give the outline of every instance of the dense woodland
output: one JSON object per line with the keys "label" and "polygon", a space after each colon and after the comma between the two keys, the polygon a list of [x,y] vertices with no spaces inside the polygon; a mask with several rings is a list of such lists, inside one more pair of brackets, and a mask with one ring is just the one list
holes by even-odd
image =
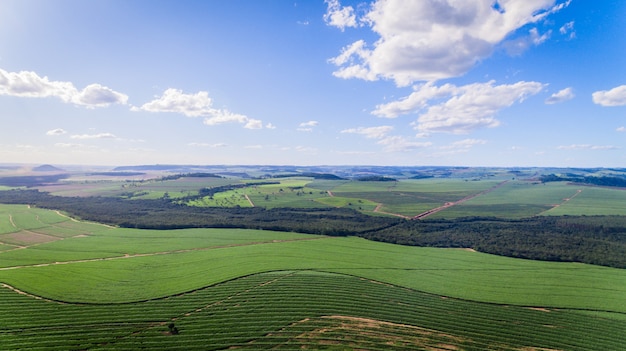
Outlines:
{"label": "dense woodland", "polygon": [[313,209],[277,208],[276,209],[195,207],[178,204],[167,199],[149,200],[130,200],[108,197],[58,197],[34,190],[0,190],[0,203],[11,204],[29,204],[38,207],[65,211],[81,219],[132,228],[163,229],[202,227],[261,229],[341,236],[354,235],[373,240],[405,245],[440,247],[471,248],[483,252],[513,257],[554,261],[574,261],[621,268],[626,268],[626,217],[614,216],[589,216],[534,217],[520,220],[476,217],[447,220],[409,220],[365,215],[355,210],[337,208]]}
{"label": "dense woodland", "polygon": [[590,185],[610,187],[621,187],[626,188],[626,178],[622,176],[581,176],[583,175],[569,173],[564,175],[557,175],[553,174],[545,175],[540,178],[541,182],[557,182],[568,181],[574,183],[585,184]]}

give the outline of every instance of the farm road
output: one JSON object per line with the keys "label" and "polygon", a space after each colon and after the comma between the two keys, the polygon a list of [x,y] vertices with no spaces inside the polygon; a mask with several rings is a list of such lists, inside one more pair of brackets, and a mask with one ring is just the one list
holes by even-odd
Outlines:
{"label": "farm road", "polygon": [[500,183],[499,183],[492,187],[483,191],[466,197],[454,202],[448,202],[443,205],[424,212],[413,217],[412,219],[422,219],[440,211],[467,201],[479,196],[486,194],[502,186],[509,182],[506,180]]}

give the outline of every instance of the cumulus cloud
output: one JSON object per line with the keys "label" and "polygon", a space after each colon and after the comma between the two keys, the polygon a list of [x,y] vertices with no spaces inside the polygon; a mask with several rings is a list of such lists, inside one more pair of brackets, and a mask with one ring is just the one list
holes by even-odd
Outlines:
{"label": "cumulus cloud", "polygon": [[78,90],[71,82],[55,81],[48,80],[48,77],[40,77],[37,73],[30,71],[10,72],[0,69],[0,95],[4,95],[20,97],[40,98],[53,97],[60,98],[63,102],[88,107],[88,108],[105,107],[114,104],[127,104],[128,96],[124,94],[120,93],[99,84],[93,84],[89,85],[82,90]]}
{"label": "cumulus cloud", "polygon": [[344,31],[346,27],[357,27],[357,21],[353,6],[341,6],[339,0],[324,0],[327,5],[327,11],[324,15],[323,18],[327,25],[336,27],[343,31]]}
{"label": "cumulus cloud", "polygon": [[73,135],[69,137],[72,139],[83,139],[81,140],[90,139],[116,139],[116,135],[109,133],[99,133],[97,134],[89,134]]}
{"label": "cumulus cloud", "polygon": [[[338,56],[329,60],[339,68],[333,74],[341,78],[356,78],[368,80],[391,79],[399,86],[406,86],[417,81],[431,81],[459,76],[465,73],[477,63],[491,54],[496,46],[506,41],[512,34],[524,26],[538,22],[547,16],[567,6],[569,2],[554,5],[554,0],[516,0],[495,2],[482,0],[462,1],[443,0],[399,1],[376,0],[361,22],[368,24],[380,38],[370,45],[363,40],[358,40],[344,48]],[[536,29],[531,29],[527,41],[533,44],[538,44],[549,38],[549,33],[540,34]]]}
{"label": "cumulus cloud", "polygon": [[341,131],[341,133],[359,134],[363,135],[367,138],[379,139],[387,136],[389,132],[393,130],[393,126],[378,126],[376,127],[362,127],[346,129]]}
{"label": "cumulus cloud", "polygon": [[594,103],[599,105],[606,106],[619,106],[626,105],[626,85],[622,85],[607,91],[597,91],[592,94],[592,98]]}
{"label": "cumulus cloud", "polygon": [[51,136],[62,135],[67,133],[64,129],[58,128],[56,129],[50,130],[46,132],[46,135]]}
{"label": "cumulus cloud", "polygon": [[618,132],[626,132],[626,127],[622,126],[620,127],[619,127],[615,130]]}
{"label": "cumulus cloud", "polygon": [[412,124],[420,133],[443,132],[458,134],[465,134],[478,128],[499,126],[500,122],[496,118],[496,114],[501,110],[540,92],[545,87],[542,83],[521,81],[514,84],[495,85],[494,80],[484,83],[477,83],[460,86],[449,84],[438,86],[428,83],[414,87],[414,92],[407,97],[385,104],[378,105],[372,113],[381,117],[394,118],[402,114],[415,113],[419,115],[418,119]]}
{"label": "cumulus cloud", "polygon": [[165,112],[182,114],[189,117],[204,117],[203,124],[211,126],[227,123],[236,123],[243,124],[245,129],[259,129],[263,128],[262,121],[250,118],[244,115],[231,112],[225,109],[217,109],[212,106],[213,102],[206,91],[201,91],[194,94],[185,94],[180,90],[171,88],[164,91],[162,95],[151,101],[146,103],[139,107],[133,107],[132,111]]}
{"label": "cumulus cloud", "polygon": [[546,104],[554,104],[563,102],[572,99],[575,95],[572,88],[568,86],[568,88],[563,89],[558,92],[553,94],[548,98],[545,101]]}

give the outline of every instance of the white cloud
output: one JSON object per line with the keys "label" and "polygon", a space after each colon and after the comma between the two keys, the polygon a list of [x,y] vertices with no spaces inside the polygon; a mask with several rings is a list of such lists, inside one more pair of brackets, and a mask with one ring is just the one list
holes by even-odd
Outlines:
{"label": "white cloud", "polygon": [[253,119],[248,119],[245,124],[244,127],[244,128],[249,129],[261,129],[263,128],[263,124],[261,120]]}
{"label": "white cloud", "polygon": [[51,136],[62,135],[67,133],[64,129],[58,128],[56,129],[50,130],[46,132],[46,135]]}
{"label": "white cloud", "polygon": [[459,90],[456,86],[449,84],[445,84],[441,86],[436,86],[431,82],[425,84],[414,86],[414,92],[407,97],[389,103],[377,105],[375,110],[372,112],[375,116],[390,118],[395,118],[400,115],[418,111],[428,106],[429,101],[435,99],[440,99],[448,97]]}
{"label": "white cloud", "polygon": [[69,137],[72,139],[80,139],[84,140],[89,139],[116,139],[116,136],[110,133],[100,133],[98,134],[91,134],[73,135]]}
{"label": "white cloud", "polygon": [[580,144],[572,144],[570,145],[566,145],[558,146],[557,149],[562,150],[614,150],[618,149],[618,147],[610,145],[602,145]]}
{"label": "white cloud", "polygon": [[128,96],[124,94],[120,93],[99,84],[92,84],[80,91],[70,82],[56,81],[51,81],[46,77],[41,77],[34,72],[30,71],[10,72],[0,69],[0,95],[4,95],[20,97],[40,98],[53,97],[59,98],[64,102],[91,108],[108,106],[112,104],[127,104]]}
{"label": "white cloud", "polygon": [[539,93],[544,87],[542,83],[521,81],[513,84],[494,85],[494,80],[484,83],[476,83],[458,87],[451,84],[446,84],[438,87],[430,83],[415,86],[412,94],[405,98],[385,104],[378,105],[373,114],[383,117],[394,118],[401,114],[414,113],[421,113],[416,121],[412,124],[420,133],[443,132],[458,134],[465,134],[476,128],[499,126],[500,122],[494,117],[500,110],[522,101],[529,96]]}
{"label": "white cloud", "polygon": [[304,122],[299,124],[300,127],[314,127],[318,125],[320,123],[317,121],[312,120],[310,121]]}
{"label": "white cloud", "polygon": [[536,28],[529,29],[529,35],[515,39],[510,40],[503,43],[503,46],[508,54],[514,56],[520,55],[533,45],[537,46],[548,40],[553,32],[549,31],[543,34],[541,36]]}
{"label": "white cloud", "polygon": [[104,107],[109,105],[118,103],[123,104],[127,104],[128,98],[126,95],[116,92],[109,88],[98,84],[89,85],[74,97],[73,103],[90,107]]}
{"label": "white cloud", "polygon": [[574,21],[571,21],[560,27],[559,32],[563,35],[568,35],[569,40],[570,39],[574,39],[576,36],[576,34],[574,30]]}
{"label": "white cloud", "polygon": [[324,15],[323,18],[327,25],[333,26],[338,28],[342,31],[344,31],[346,27],[357,27],[357,22],[355,13],[353,7],[349,6],[342,7],[339,0],[324,0],[327,5],[327,11]]}
{"label": "white cloud", "polygon": [[377,127],[362,127],[346,129],[341,131],[341,133],[359,134],[363,135],[367,138],[379,139],[384,138],[387,134],[393,130],[393,126],[379,126]]}
{"label": "white cloud", "polygon": [[139,107],[133,107],[132,111],[165,112],[182,114],[189,117],[204,117],[203,124],[211,126],[227,123],[237,123],[244,124],[244,128],[251,129],[259,129],[263,128],[262,120],[252,119],[244,115],[231,112],[225,109],[216,109],[212,107],[212,100],[206,91],[201,91],[194,94],[185,94],[180,90],[171,88],[166,90],[161,96]]}
{"label": "white cloud", "polygon": [[142,105],[140,108],[134,107],[133,110],[142,110],[150,112],[166,112],[179,113],[191,117],[198,117],[216,114],[216,110],[211,107],[212,101],[209,97],[207,91],[201,91],[195,94],[185,94],[180,90],[170,88],[165,91],[162,96]]}
{"label": "white cloud", "polygon": [[572,88],[568,86],[568,88],[563,89],[558,92],[553,94],[547,99],[545,101],[546,104],[554,104],[563,102],[572,99],[575,95]]}
{"label": "white cloud", "polygon": [[626,127],[622,126],[620,127],[619,127],[615,130],[618,132],[626,132]]}
{"label": "white cloud", "polygon": [[[356,78],[368,80],[391,79],[399,86],[406,86],[416,81],[431,81],[459,76],[465,73],[479,61],[489,56],[497,45],[507,40],[510,35],[526,25],[538,22],[547,16],[567,6],[569,2],[554,5],[555,0],[519,0],[501,1],[495,6],[493,1],[475,0],[456,1],[446,0],[394,1],[376,0],[363,20],[380,38],[369,47],[363,40],[359,40],[345,47],[339,55],[329,61],[339,67],[334,75],[341,78]],[[536,44],[543,42],[548,38],[549,32],[541,35],[535,29],[530,31],[530,42]]]}
{"label": "white cloud", "polygon": [[594,103],[599,105],[606,106],[619,106],[626,105],[626,85],[622,85],[607,91],[597,91],[592,94],[592,98]]}
{"label": "white cloud", "polygon": [[312,120],[310,121],[304,122],[299,124],[299,127],[295,130],[305,132],[309,132],[313,131],[313,128],[317,126],[320,123],[317,121]]}

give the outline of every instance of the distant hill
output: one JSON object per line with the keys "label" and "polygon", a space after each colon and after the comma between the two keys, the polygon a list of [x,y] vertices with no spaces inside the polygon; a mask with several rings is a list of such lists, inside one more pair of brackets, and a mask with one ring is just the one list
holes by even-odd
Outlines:
{"label": "distant hill", "polygon": [[62,169],[48,164],[44,164],[33,168],[32,171],[37,172],[63,172],[66,171]]}

